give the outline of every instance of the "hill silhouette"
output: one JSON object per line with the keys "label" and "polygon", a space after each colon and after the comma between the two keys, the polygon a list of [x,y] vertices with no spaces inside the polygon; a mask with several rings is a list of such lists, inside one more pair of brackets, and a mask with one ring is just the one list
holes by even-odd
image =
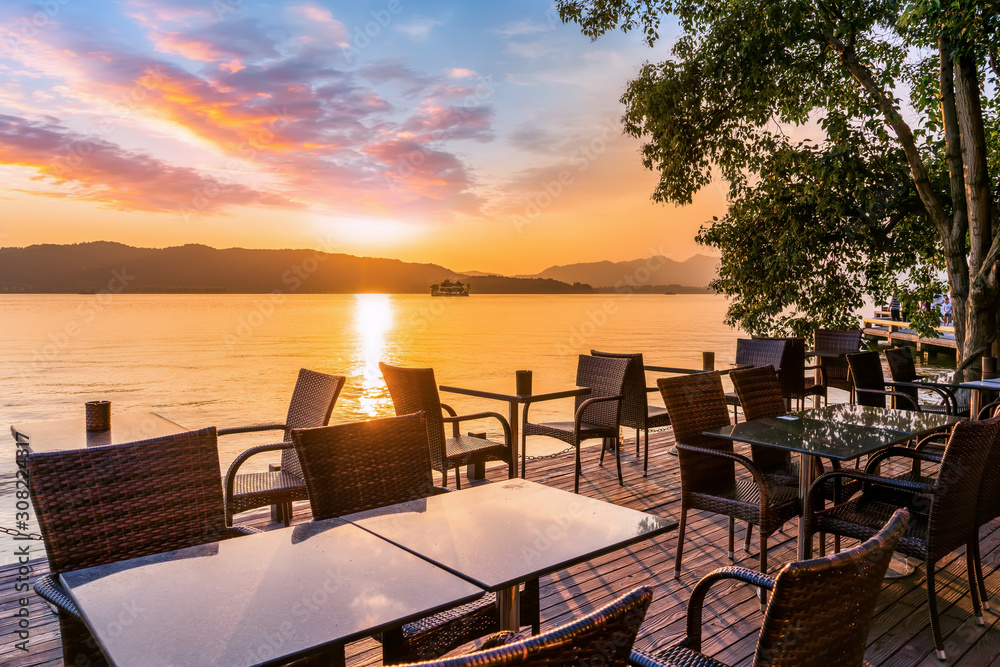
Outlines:
{"label": "hill silhouette", "polygon": [[598,288],[628,285],[636,286],[705,287],[717,276],[719,259],[702,255],[695,255],[684,261],[680,262],[661,256],[618,262],[606,261],[553,266],[531,277],[547,278],[569,283],[576,282],[586,283]]}

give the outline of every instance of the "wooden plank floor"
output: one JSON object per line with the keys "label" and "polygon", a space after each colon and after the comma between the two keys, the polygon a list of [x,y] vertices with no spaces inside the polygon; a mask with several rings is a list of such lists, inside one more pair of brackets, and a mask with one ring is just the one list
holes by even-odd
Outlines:
{"label": "wooden plank floor", "polygon": [[[730,564],[726,554],[726,518],[693,511],[689,517],[682,576],[678,581],[673,578],[676,532],[543,578],[541,589],[543,629],[559,626],[639,585],[650,584],[657,591],[637,641],[638,648],[653,649],[673,643],[683,634],[687,599],[699,578],[716,567]],[[875,665],[898,666],[927,665],[1000,666],[1000,572],[1000,522],[983,529],[982,544],[988,586],[996,606],[985,614],[986,626],[977,626],[972,617],[963,552],[957,552],[939,562],[939,605],[949,662],[939,662],[933,654],[922,568],[906,579],[885,580],[868,641],[867,661]],[[604,468],[597,466],[598,447],[584,448],[581,494],[675,519],[680,508],[677,459],[666,452],[673,439],[668,430],[651,436],[650,475],[642,478],[642,463],[630,442],[623,451],[624,488],[617,485],[613,459],[607,459]],[[717,585],[710,596],[704,614],[704,651],[722,661],[734,665],[751,665],[761,615],[752,588],[731,582]],[[16,566],[0,567],[0,665],[61,665],[57,619],[40,599],[30,594],[31,636],[29,653],[15,649],[17,621],[12,615],[17,608],[19,595],[14,590]],[[573,456],[565,453],[549,460],[529,461],[528,478],[559,488],[573,490]],[[772,574],[795,555],[797,523],[793,520],[771,539],[769,557]],[[371,639],[348,646],[348,664],[358,666],[380,664],[381,648]],[[240,515],[240,523],[268,530],[280,526],[269,522],[265,510]],[[743,527],[737,528],[737,563],[756,569],[756,546],[750,556],[741,551]],[[307,503],[296,505],[295,523],[311,520]],[[504,467],[488,470],[488,480],[500,480],[506,475]],[[33,560],[33,576],[47,571],[44,559]],[[37,556],[41,556],[40,543],[34,542]]]}

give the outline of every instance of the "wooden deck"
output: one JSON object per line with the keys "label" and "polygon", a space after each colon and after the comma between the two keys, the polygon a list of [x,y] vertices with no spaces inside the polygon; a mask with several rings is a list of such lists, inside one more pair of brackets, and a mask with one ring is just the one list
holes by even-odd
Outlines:
{"label": "wooden deck", "polygon": [[[726,518],[699,512],[690,513],[683,573],[679,580],[672,579],[676,532],[541,579],[543,630],[560,625],[640,584],[655,586],[655,597],[639,636],[637,648],[654,648],[673,643],[683,633],[686,605],[692,587],[702,575],[729,562],[725,552]],[[986,612],[986,626],[977,626],[972,618],[963,552],[956,552],[939,563],[939,607],[950,661],[942,664],[933,655],[922,568],[908,578],[885,582],[868,642],[867,658],[872,664],[891,666],[935,665],[1000,666],[1000,599],[995,595],[1000,585],[1000,523],[983,532],[983,557],[995,610]],[[641,461],[634,456],[634,448],[626,446],[623,463],[626,487],[618,487],[613,460],[598,468],[596,447],[584,448],[581,492],[588,496],[673,518],[679,510],[677,459],[666,452],[672,438],[669,430],[651,437],[650,475],[643,479]],[[707,603],[704,616],[705,652],[731,665],[750,665],[761,618],[753,589],[738,583],[717,584]],[[19,594],[14,592],[16,565],[0,568],[0,665],[61,665],[57,620],[44,603],[31,593],[30,600],[31,635],[28,654],[14,648],[18,621],[12,615],[17,608]],[[552,459],[528,462],[528,478],[564,489],[573,489],[573,458],[567,453]],[[773,574],[782,563],[794,558],[797,524],[793,521],[771,540],[770,560]],[[348,646],[348,663],[358,665],[380,665],[380,647],[371,639]],[[267,529],[279,526],[269,523],[265,510],[241,515],[241,523]],[[39,542],[33,542],[33,576],[47,571]],[[756,568],[756,556],[743,554],[738,545],[737,562]],[[295,522],[309,521],[308,507],[304,504],[296,507]],[[488,478],[495,480],[506,475],[503,468],[488,471]]]}
{"label": "wooden deck", "polygon": [[939,337],[935,338],[922,337],[914,330],[910,328],[909,322],[880,318],[863,318],[863,332],[866,337],[877,339],[886,339],[890,346],[901,342],[915,345],[918,352],[926,348],[943,348],[953,350],[957,349],[957,344],[955,338],[955,331],[953,326],[936,327],[935,331],[939,333]]}

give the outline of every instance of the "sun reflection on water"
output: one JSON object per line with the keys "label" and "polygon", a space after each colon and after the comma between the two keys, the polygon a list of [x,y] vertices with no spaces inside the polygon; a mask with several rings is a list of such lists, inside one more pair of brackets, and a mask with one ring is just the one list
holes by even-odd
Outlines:
{"label": "sun reflection on water", "polygon": [[389,295],[381,294],[355,294],[354,324],[360,345],[358,363],[351,377],[360,378],[360,392],[358,400],[361,411],[370,418],[392,413],[392,403],[377,363],[384,358],[386,350],[387,335],[394,325],[394,309]]}

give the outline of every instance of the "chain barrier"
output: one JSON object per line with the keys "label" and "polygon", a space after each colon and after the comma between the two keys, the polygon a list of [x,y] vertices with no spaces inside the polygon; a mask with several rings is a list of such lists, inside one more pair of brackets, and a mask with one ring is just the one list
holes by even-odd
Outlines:
{"label": "chain barrier", "polygon": [[[523,457],[528,461],[535,461],[553,459],[569,452],[575,451],[575,448],[570,447],[555,453],[545,455],[529,456]],[[663,431],[672,430],[672,426],[671,426],[652,429],[648,429],[650,433],[663,432]],[[624,449],[624,440],[622,440],[620,446],[620,447]]]}
{"label": "chain barrier", "polygon": [[13,529],[0,526],[0,532],[24,539],[41,540],[43,539],[42,535],[38,533],[26,533]]}

